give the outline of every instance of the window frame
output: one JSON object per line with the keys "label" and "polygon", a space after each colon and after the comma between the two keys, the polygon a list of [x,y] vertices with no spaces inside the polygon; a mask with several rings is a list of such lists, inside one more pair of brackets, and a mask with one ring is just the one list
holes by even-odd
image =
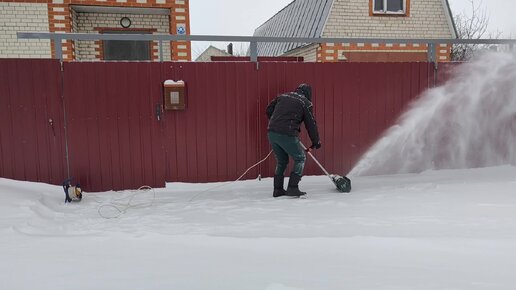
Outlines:
{"label": "window frame", "polygon": [[[403,11],[399,12],[388,11],[382,10],[375,10],[374,6],[375,4],[375,0],[370,0],[369,3],[370,12],[370,16],[399,16],[406,17],[410,16],[410,0],[403,0]],[[383,0],[384,7],[387,7],[387,1],[389,0]]]}
{"label": "window frame", "polygon": [[[129,34],[139,34],[137,33],[146,34],[151,34],[155,33],[158,29],[149,28],[151,29],[145,28],[130,28],[108,27],[96,27],[94,30],[101,34],[117,33],[118,32],[122,34],[126,33]],[[96,41],[99,46],[100,60],[107,61],[122,61],[120,60],[107,60],[104,55],[105,51],[104,40]],[[144,61],[154,61],[153,54],[153,41],[144,41],[149,43],[149,60],[141,60]]]}

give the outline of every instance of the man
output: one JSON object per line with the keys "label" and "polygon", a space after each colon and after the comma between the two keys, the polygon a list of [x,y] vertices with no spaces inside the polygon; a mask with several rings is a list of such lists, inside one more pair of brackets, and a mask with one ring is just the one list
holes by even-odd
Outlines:
{"label": "man", "polygon": [[[299,137],[301,123],[304,122],[307,131],[312,143],[311,148],[319,149],[321,146],[316,122],[313,113],[311,87],[307,84],[301,84],[294,92],[286,93],[279,96],[272,100],[266,109],[266,113],[269,119],[268,130],[268,138],[274,152],[277,163],[275,172],[273,197],[277,197],[285,195],[298,197],[307,193],[300,191],[298,185],[302,176],[306,158],[304,150],[301,147]],[[288,186],[286,192],[284,189],[284,171],[286,170],[289,160],[289,155],[294,161],[294,165],[289,180]]]}

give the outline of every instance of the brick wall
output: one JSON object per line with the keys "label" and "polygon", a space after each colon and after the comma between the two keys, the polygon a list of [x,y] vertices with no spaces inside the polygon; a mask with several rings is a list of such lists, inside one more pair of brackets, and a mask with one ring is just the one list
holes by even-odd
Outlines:
{"label": "brick wall", "polygon": [[26,3],[0,2],[0,58],[49,58],[51,55],[50,44],[50,40],[18,40],[16,34],[19,31],[38,31],[43,32],[48,31],[49,27],[47,5],[43,3]]}
{"label": "brick wall", "polygon": [[284,56],[301,57],[303,57],[305,63],[306,62],[316,62],[317,60],[317,54],[318,48],[321,46],[318,44],[313,44],[306,46],[296,49],[290,51],[284,54]]}
{"label": "brick wall", "polygon": [[[406,0],[407,6],[407,15],[376,15],[371,12],[372,0],[335,0],[323,33],[323,37],[378,38],[454,38],[448,19],[448,11],[444,0]],[[356,59],[356,54],[362,52],[371,55],[375,53],[386,55],[390,53],[404,54],[406,61],[419,60],[422,52],[426,53],[427,49],[426,44],[363,44],[357,43],[337,44],[322,45],[317,61],[339,61]],[[444,45],[437,48],[437,58],[440,62],[449,60],[451,46]],[[404,60],[403,56],[396,59]],[[412,56],[417,55],[416,59]]]}
{"label": "brick wall", "polygon": [[[103,16],[95,15],[101,22],[81,26],[80,20],[87,17],[75,12],[70,5],[87,5],[117,7],[150,8],[163,8],[170,9],[170,15],[166,16],[150,15],[136,15],[132,14],[130,18],[138,20],[133,22],[133,27],[146,28],[150,25],[157,24],[157,27],[151,27],[157,32],[176,34],[179,28],[184,29],[186,34],[190,34],[189,0],[0,0],[0,38],[9,40],[0,42],[0,54],[4,57],[48,57],[55,56],[54,45],[48,41],[28,40],[16,40],[15,31],[47,31],[59,33],[74,32],[82,32],[91,28],[85,26],[97,27],[113,25],[113,19],[121,16],[121,14]],[[63,41],[63,60],[86,59],[93,59],[90,53],[92,48],[98,51],[100,47],[89,44],[77,43],[77,48],[73,41]],[[164,43],[164,58],[181,61],[187,61],[191,59],[191,43],[187,41]],[[159,53],[157,42],[152,52],[156,60]],[[83,53],[79,51],[83,47],[87,50]],[[28,18],[27,14],[36,15]],[[119,27],[118,21],[114,27]],[[31,47],[25,52],[25,47]]]}
{"label": "brick wall", "polygon": [[446,16],[446,7],[443,6],[444,1],[440,0],[410,0],[409,16],[371,16],[370,11],[369,0],[335,0],[323,33],[323,37],[356,37],[379,38],[451,38],[452,34]]}
{"label": "brick wall", "polygon": [[[138,29],[147,30],[153,33],[169,34],[170,24],[168,15],[149,15],[127,14],[90,13],[74,13],[75,22],[77,27],[74,27],[74,32],[83,33],[98,33],[102,30],[112,28],[116,30],[121,28],[119,22],[122,17],[129,17],[132,23],[130,29]],[[102,60],[102,49],[100,41],[76,41],[76,60]],[[171,47],[170,42],[163,42],[163,52],[164,60],[171,60]],[[152,60],[159,60],[159,42],[153,42],[152,47]]]}

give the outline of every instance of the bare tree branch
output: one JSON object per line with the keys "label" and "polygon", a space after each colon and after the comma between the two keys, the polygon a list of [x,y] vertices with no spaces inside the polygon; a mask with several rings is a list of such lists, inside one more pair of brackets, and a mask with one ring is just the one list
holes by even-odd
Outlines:
{"label": "bare tree branch", "polygon": [[[457,35],[459,39],[497,39],[501,36],[501,32],[492,33],[488,32],[489,22],[489,17],[485,9],[482,8],[483,4],[481,0],[478,1],[478,5],[475,4],[475,0],[469,0],[471,7],[470,15],[469,15],[463,11],[461,13],[454,15],[454,19],[457,31]],[[451,58],[455,61],[465,61],[470,59],[477,52],[481,50],[492,49],[493,45],[465,44],[454,44],[452,47]]]}

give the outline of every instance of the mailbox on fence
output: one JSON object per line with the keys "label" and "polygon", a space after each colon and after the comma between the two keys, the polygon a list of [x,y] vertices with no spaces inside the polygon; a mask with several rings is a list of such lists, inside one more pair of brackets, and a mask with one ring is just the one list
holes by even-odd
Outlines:
{"label": "mailbox on fence", "polygon": [[186,106],[186,94],[185,83],[184,81],[180,81],[166,80],[164,83],[164,100],[165,110],[185,110]]}

